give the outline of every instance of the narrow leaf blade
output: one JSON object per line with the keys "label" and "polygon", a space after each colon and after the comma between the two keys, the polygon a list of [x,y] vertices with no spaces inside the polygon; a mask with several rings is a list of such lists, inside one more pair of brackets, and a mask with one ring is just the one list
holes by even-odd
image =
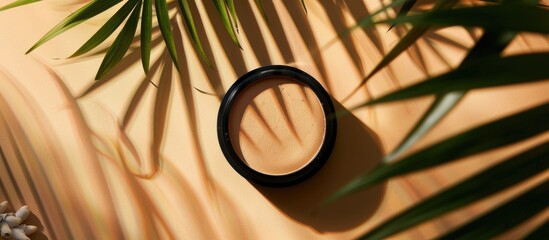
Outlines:
{"label": "narrow leaf blade", "polygon": [[267,18],[267,13],[265,11],[265,7],[263,7],[263,1],[261,0],[254,0],[255,4],[257,8],[261,14],[261,15],[267,24],[269,24],[269,18]]}
{"label": "narrow leaf blade", "polygon": [[172,31],[169,17],[168,12],[168,6],[166,0],[155,0],[155,7],[160,28],[163,37],[167,47],[169,53],[175,65],[177,70],[179,71],[179,63],[175,43]]}
{"label": "narrow leaf blade", "polygon": [[90,51],[96,47],[108,38],[123,22],[129,15],[136,5],[137,1],[133,0],[131,1],[127,1],[104,25],[85,43],[73,54],[69,57],[76,57],[86,53]]}
{"label": "narrow leaf blade", "polygon": [[394,0],[389,4],[384,6],[378,10],[370,14],[359,20],[358,21],[355,25],[339,33],[338,34],[337,38],[335,38],[329,41],[324,47],[325,48],[333,44],[340,38],[342,38],[349,34],[353,31],[360,28],[364,28],[373,26],[375,24],[374,19],[374,17],[386,11],[391,8],[395,7],[405,2],[407,0]]}
{"label": "narrow leaf blade", "polygon": [[254,1],[262,16],[266,23],[269,23],[269,21],[266,14],[262,1],[263,0],[254,0]]}
{"label": "narrow leaf blade", "polygon": [[223,23],[231,38],[236,45],[241,48],[240,44],[236,35],[234,27],[231,23],[230,19],[229,18],[229,14],[225,6],[224,1],[225,0],[213,0],[215,6],[220,16]]}
{"label": "narrow leaf blade", "polygon": [[[549,34],[549,10],[543,8],[521,4],[504,4],[500,5],[486,6],[464,8],[433,11],[427,13],[410,16],[404,16],[379,22],[380,23],[400,24],[401,23],[411,23],[420,26],[431,26],[435,27],[450,26],[481,27],[488,29],[503,31],[523,31]],[[513,16],[511,19],[509,16]]]}
{"label": "narrow leaf blade", "polygon": [[235,0],[225,0],[225,3],[228,9],[233,23],[236,28],[237,33],[239,30],[238,24],[238,20],[235,6],[234,1]]}
{"label": "narrow leaf blade", "polygon": [[355,108],[371,105],[414,98],[435,94],[443,94],[449,92],[501,86],[531,82],[542,81],[549,78],[549,73],[546,69],[549,52],[537,53],[518,55],[502,58],[491,56],[479,59],[447,73],[437,76],[392,93],[386,95],[357,106]]}
{"label": "narrow leaf blade", "polygon": [[17,7],[33,3],[40,1],[42,0],[17,0],[9,4],[5,5],[1,7],[0,6],[0,11],[2,11]]}
{"label": "narrow leaf blade", "polygon": [[254,0],[255,4],[255,5],[261,14],[261,15],[267,24],[269,24],[269,18],[267,18],[267,13],[265,11],[265,7],[263,7],[263,1],[261,0]]}
{"label": "narrow leaf blade", "polygon": [[530,233],[526,236],[525,236],[524,240],[537,240],[542,239],[545,237],[549,236],[549,219],[546,221],[536,229]]}
{"label": "narrow leaf blade", "polygon": [[27,54],[31,52],[35,49],[56,36],[64,32],[73,27],[78,25],[86,20],[95,16],[118,4],[122,0],[112,0],[108,1],[100,0],[94,0],[76,11],[55,26],[49,31],[40,39],[26,52]]}
{"label": "narrow leaf blade", "polygon": [[362,237],[364,239],[379,239],[384,238],[439,216],[468,205],[511,187],[544,171],[549,169],[549,140],[502,162],[467,179],[462,181],[439,193],[422,201],[403,212],[381,223]]}
{"label": "narrow leaf blade", "polygon": [[[397,15],[398,16],[406,16],[408,13],[413,7],[416,4],[417,0],[406,0],[400,9]],[[393,26],[392,24],[388,30],[388,31],[392,29],[395,25],[394,23]]]}
{"label": "narrow leaf blade", "polygon": [[439,238],[440,239],[491,239],[511,228],[527,220],[544,209],[549,205],[549,180],[547,180],[523,194],[500,206],[486,214],[462,226]]}
{"label": "narrow leaf blade", "polygon": [[[442,95],[438,95],[428,110],[416,124],[410,132],[393,151],[384,158],[382,162],[390,162],[394,160],[413,145],[418,140],[423,136],[442,119],[449,112],[456,106],[465,95],[467,91],[454,91]],[[512,32],[500,32],[489,30],[487,30],[475,45],[469,52],[463,61],[461,65],[466,65],[479,59],[485,56],[499,56],[501,53],[515,37],[516,33]]]}
{"label": "narrow leaf blade", "polygon": [[[429,28],[426,26],[415,26],[410,30],[409,30],[405,36],[399,40],[399,41],[382,59],[359,84],[355,89],[353,89],[343,101],[349,98],[359,91],[362,86],[377,73],[387,66],[403,52],[415,43],[416,43],[418,39],[426,33]],[[439,11],[439,9],[444,9],[449,8],[456,4],[458,0],[442,0],[437,2],[432,11]],[[374,23],[372,18],[367,18],[366,21],[362,21],[356,26],[367,27],[372,26]],[[351,30],[357,27],[352,27]],[[396,1],[392,2],[396,4]]]}
{"label": "narrow leaf blade", "polygon": [[151,50],[152,28],[152,4],[151,0],[144,0],[143,3],[142,15],[141,26],[141,55],[142,65],[145,73],[148,75],[149,71],[150,58],[151,54]]}
{"label": "narrow leaf blade", "polygon": [[549,103],[545,103],[518,113],[514,114],[466,131],[443,140],[410,155],[401,160],[391,164],[381,166],[369,173],[356,179],[336,192],[328,201],[332,201],[375,184],[386,180],[392,177],[403,175],[451,162],[464,157],[515,143],[549,130]]}
{"label": "narrow leaf blade", "polygon": [[412,129],[406,136],[397,146],[394,150],[383,158],[382,162],[389,163],[395,160],[412,146],[444,118],[457,104],[465,95],[467,91],[456,91],[437,96],[435,100]]}
{"label": "narrow leaf blade", "polygon": [[182,12],[182,16],[183,16],[187,31],[196,47],[196,51],[197,50],[199,55],[203,61],[207,64],[211,66],[211,63],[206,54],[201,43],[191,11],[188,3],[187,0],[178,0],[179,6]]}
{"label": "narrow leaf blade", "polygon": [[98,80],[102,78],[106,74],[122,59],[129,48],[133,40],[139,20],[141,5],[140,0],[137,5],[134,9],[128,20],[119,34],[107,52],[101,64],[95,79]]}

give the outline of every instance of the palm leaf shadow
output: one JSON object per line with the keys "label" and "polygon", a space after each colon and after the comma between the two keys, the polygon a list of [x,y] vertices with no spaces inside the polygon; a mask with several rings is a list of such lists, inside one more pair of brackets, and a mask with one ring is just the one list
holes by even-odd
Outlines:
{"label": "palm leaf shadow", "polygon": [[[189,118],[189,129],[191,130],[192,142],[196,150],[198,159],[197,161],[200,167],[202,181],[208,190],[214,190],[214,187],[206,163],[202,149],[202,143],[198,129],[198,122],[196,105],[195,103],[192,84],[188,66],[185,58],[181,58],[181,72],[178,77],[179,81],[179,86],[181,87],[183,99],[181,99],[185,105],[184,108]],[[183,37],[180,32],[174,32],[174,39],[178,42],[183,42]],[[176,48],[178,55],[185,56],[185,49],[180,45],[176,45]],[[210,83],[214,86],[221,83]],[[209,193],[211,198],[213,195],[211,191]],[[209,44],[206,48],[209,49]],[[200,62],[204,65],[206,63]]]}
{"label": "palm leaf shadow", "polygon": [[[4,166],[8,173],[8,180],[2,179],[2,181],[13,185],[17,196],[17,200],[8,198],[8,201],[13,204],[15,203],[22,204],[35,203],[30,199],[52,198],[52,196],[46,196],[38,189],[37,184],[31,184],[40,178],[40,186],[47,186],[48,190],[51,190],[52,186],[51,182],[45,177],[42,172],[32,174],[29,169],[29,163],[37,158],[25,158],[26,153],[30,152],[24,150],[26,144],[28,144],[28,136],[22,131],[22,127],[12,120],[8,122],[7,116],[15,114],[9,109],[2,110],[9,110],[0,116],[0,125],[4,134],[5,140],[10,143],[2,146],[12,153],[13,157],[12,161],[4,154],[4,150],[0,147],[0,157]],[[43,230],[45,225],[52,237],[57,236],[52,223],[56,220],[61,220],[60,226],[66,231],[69,229],[66,220],[52,214],[47,215],[46,207],[42,201],[35,201],[38,207],[37,212],[40,212],[42,216],[48,216],[43,219],[43,225],[38,221],[39,230]],[[23,171],[23,176],[16,177],[9,169],[14,168],[19,167]],[[29,186],[30,190],[30,195],[24,195],[20,188],[25,185]],[[54,206],[57,212],[61,209],[58,199],[53,200],[56,204]],[[9,196],[7,190],[3,190],[2,196]],[[40,238],[45,239],[43,233],[39,231]],[[3,185],[2,189],[6,189]]]}
{"label": "palm leaf shadow", "polygon": [[[248,50],[252,51],[256,56],[258,61],[261,66],[272,65],[273,63],[270,55],[268,51],[266,42],[264,38],[263,34],[256,34],[261,32],[261,28],[258,23],[262,19],[256,19],[254,15],[249,13],[253,12],[252,8],[251,3],[247,1],[240,1],[237,8],[241,9],[242,14],[238,14],[239,22],[241,23],[241,27],[251,34],[246,34],[246,38],[248,39],[251,44],[251,49]],[[289,47],[286,39],[284,38],[280,41],[276,41],[278,45],[279,43],[285,45],[289,52]],[[286,62],[293,62],[293,56],[288,57],[284,57]],[[270,17],[274,20],[271,25],[278,23],[279,25],[278,18],[274,18]],[[238,75],[245,74],[240,72]],[[268,17],[268,13],[265,13],[266,15]],[[291,50],[289,53],[291,54]]]}
{"label": "palm leaf shadow", "polygon": [[[65,238],[69,239],[87,237],[100,235],[105,233],[121,237],[120,226],[114,226],[110,229],[105,229],[99,233],[91,227],[93,223],[88,217],[91,213],[80,207],[83,202],[78,195],[70,195],[81,193],[70,188],[79,187],[71,181],[55,184],[52,175],[56,175],[60,178],[73,178],[73,175],[66,175],[71,168],[60,167],[53,171],[45,165],[55,165],[67,158],[64,152],[55,144],[56,132],[52,130],[47,121],[42,121],[46,116],[26,91],[17,87],[9,87],[21,100],[16,103],[18,111],[12,111],[9,103],[0,105],[7,106],[2,112],[0,119],[0,128],[4,129],[7,134],[0,149],[0,164],[6,165],[4,169],[12,176],[10,169],[20,168],[25,173],[17,178],[12,177],[6,182],[4,177],[0,183],[0,194],[8,196],[9,201],[13,204],[27,204],[38,205],[33,209],[41,215],[42,219],[33,214],[29,218],[25,223],[38,226],[40,231],[31,235],[32,239]],[[124,172],[132,187],[128,187],[130,194],[124,196],[124,200],[133,199],[140,206],[135,208],[140,210],[147,206],[148,211],[139,211],[142,220],[148,227],[146,232],[156,232],[153,221],[159,226],[164,226],[166,221],[154,217],[157,213],[155,206],[150,203],[149,195],[144,192],[142,186],[138,186],[137,179],[127,176],[130,172]],[[73,110],[74,125],[80,125],[80,129],[86,138],[93,137],[93,133],[80,121],[84,121],[76,102],[69,94],[60,77],[48,66],[39,61],[43,66],[52,80],[62,89],[67,109]],[[18,115],[30,114],[34,117],[35,121],[17,121]],[[107,190],[97,195],[106,197],[117,203],[116,197]],[[4,185],[8,183],[15,186],[16,194],[10,194]],[[31,187],[29,195],[21,194],[23,184]],[[98,151],[93,160],[103,167],[103,163],[99,163],[102,154]],[[158,232],[144,235],[150,238],[159,238]],[[76,219],[80,222],[77,226],[68,224]],[[44,226],[39,222],[42,220],[48,232],[43,232]],[[9,155],[4,154],[4,149],[8,149]],[[4,96],[0,95],[0,102],[3,102]],[[113,206],[101,206],[109,209]],[[93,148],[90,141],[88,147]],[[115,181],[123,184],[124,181]],[[30,130],[32,139],[28,134]],[[169,233],[169,228],[164,230]],[[38,127],[38,131],[32,129]],[[122,221],[115,221],[121,224]],[[101,173],[96,174],[106,176]]]}
{"label": "palm leaf shadow", "polygon": [[[0,112],[0,125],[4,138],[2,142],[8,143],[0,147],[0,157],[7,173],[2,173],[2,175],[8,175],[8,181],[2,178],[2,182],[11,183],[16,194],[18,200],[8,199],[11,204],[17,203],[20,205],[33,203],[37,205],[39,213],[43,216],[47,216],[44,220],[44,225],[55,238],[56,234],[53,226],[58,226],[65,231],[69,229],[67,221],[58,214],[47,214],[48,209],[42,201],[30,201],[38,199],[45,199],[53,201],[55,205],[47,207],[54,208],[59,214],[62,208],[59,201],[58,197],[51,194],[53,188],[52,181],[47,178],[43,168],[28,168],[32,165],[39,161],[40,157],[36,150],[31,147],[32,143],[31,138],[24,130],[23,124],[19,120],[17,116],[18,111],[12,108],[5,97],[0,94],[0,105],[2,109]],[[41,117],[40,109],[33,107],[32,99],[22,93],[21,87],[16,84],[15,79],[8,71],[0,67],[0,76],[10,80],[6,87],[17,93],[22,100],[21,105],[31,109],[31,114],[37,118]],[[22,176],[13,173],[10,169],[15,168],[14,165],[19,167],[22,171]],[[30,195],[25,195],[21,189],[23,185],[27,185],[30,191]],[[38,233],[39,237],[43,238],[44,234]],[[38,227],[43,229],[45,227],[40,224]],[[11,195],[4,190],[6,196]],[[6,188],[2,183],[2,190]],[[60,224],[53,224],[57,220]],[[11,153],[9,156],[5,152]],[[41,137],[39,134],[35,134]],[[37,138],[37,136],[32,137]]]}
{"label": "palm leaf shadow", "polygon": [[153,126],[152,130],[153,138],[151,144],[151,156],[152,168],[151,175],[146,178],[151,178],[159,173],[160,165],[161,147],[164,137],[169,106],[172,89],[173,64],[167,59],[169,56],[166,50],[162,55],[163,61],[164,63],[160,74],[160,78],[156,94],[154,105],[154,112],[152,118]]}
{"label": "palm leaf shadow", "polygon": [[301,38],[306,44],[309,55],[314,56],[312,60],[319,71],[320,77],[325,80],[326,85],[325,86],[328,92],[331,92],[334,83],[330,82],[327,71],[324,58],[321,54],[315,55],[315,53],[319,53],[321,49],[315,36],[313,32],[313,29],[308,20],[306,14],[303,10],[303,5],[297,1],[289,0],[284,0],[283,3],[285,7],[290,14],[290,17],[298,30],[299,28],[299,34]]}
{"label": "palm leaf shadow", "polygon": [[[151,227],[152,231],[145,235],[151,238],[158,238],[160,235],[158,227],[162,228],[163,232],[171,238],[175,238],[172,230],[167,227],[168,224],[165,219],[161,215],[159,208],[154,204],[152,198],[146,192],[143,186],[139,183],[138,179],[131,177],[138,175],[130,170],[127,162],[123,162],[127,159],[124,158],[122,164],[125,169],[121,175],[126,177],[124,179],[130,187],[126,188],[132,190],[130,194],[131,198],[139,205],[138,209],[148,208],[148,211],[139,211],[146,226],[154,226],[156,223],[156,227]],[[63,79],[51,68],[47,64],[42,63],[45,68],[47,69],[50,76],[56,80],[59,86],[63,87],[67,99],[71,99],[67,88],[63,84]],[[113,151],[120,151],[122,147],[130,148],[130,151],[135,152],[132,143],[127,138],[122,129],[119,129],[121,135],[120,142],[113,145],[118,147]],[[115,163],[118,161],[112,156],[123,156],[123,153],[118,152],[118,154],[106,155],[97,154],[102,156],[107,160]],[[72,101],[73,106],[80,115],[80,120],[84,121],[84,118],[81,114],[76,101]],[[91,129],[83,126],[84,130],[88,133],[90,137],[97,136]],[[95,233],[91,229],[86,231],[88,235]],[[192,192],[192,189],[183,187],[186,190]],[[187,194],[187,196],[196,195],[193,191],[193,194]],[[179,185],[183,184],[186,182],[180,181]],[[123,199],[127,201],[127,196]],[[95,139],[100,141],[102,139]]]}
{"label": "palm leaf shadow", "polygon": [[[121,123],[123,129],[125,130],[130,122],[136,110],[144,96],[150,85],[154,84],[152,81],[153,74],[150,74],[143,77],[141,83],[134,93],[132,98],[125,111],[123,119]],[[158,73],[162,61],[159,60],[154,62],[150,69],[151,73]]]}
{"label": "palm leaf shadow", "polygon": [[[344,46],[344,49],[351,58],[356,68],[361,75],[367,74],[365,72],[365,67],[357,48],[358,47],[356,42],[349,38],[343,38],[339,40],[341,40]],[[345,19],[343,15],[339,12],[333,11],[326,11],[331,24],[336,32],[343,32],[349,28],[348,24],[345,23]],[[320,3],[324,9],[342,9],[339,11],[346,11],[340,6],[333,1],[325,0],[321,0]],[[376,38],[379,38],[374,29],[367,29],[365,31],[372,40],[373,36],[373,43],[379,43]],[[379,52],[383,51],[382,45],[375,45]],[[367,11],[364,13],[368,14]],[[363,4],[360,5],[364,6]]]}

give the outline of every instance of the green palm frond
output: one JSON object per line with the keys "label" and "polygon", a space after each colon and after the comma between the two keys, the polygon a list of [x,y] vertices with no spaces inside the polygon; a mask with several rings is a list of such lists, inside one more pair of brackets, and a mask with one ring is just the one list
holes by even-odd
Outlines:
{"label": "green palm frond", "polygon": [[[397,16],[403,16],[407,15],[414,6],[416,4],[417,0],[406,0],[402,5],[398,12]],[[394,24],[390,26],[389,30],[391,30],[397,24]]]}
{"label": "green palm frond", "polygon": [[184,18],[188,33],[189,33],[198,51],[200,56],[204,62],[205,62],[209,65],[211,65],[211,63],[207,57],[205,52],[203,48],[199,37],[197,31],[192,14],[189,7],[187,0],[178,0],[179,6],[183,14],[182,14]]}
{"label": "green palm frond", "polygon": [[2,11],[17,7],[36,2],[41,1],[42,0],[17,0],[9,4],[5,5],[1,7],[0,6],[0,11]]}
{"label": "green palm frond", "polygon": [[549,78],[549,71],[543,67],[548,65],[546,61],[549,57],[549,52],[537,53],[516,55],[508,57],[489,56],[480,58],[466,65],[464,65],[450,72],[431,78],[403,89],[369,101],[353,108],[354,109],[365,106],[420,97],[428,95],[444,94],[449,92],[501,86],[531,82],[543,81]]}
{"label": "green palm frond", "polygon": [[132,42],[134,34],[135,34],[139,20],[141,9],[141,1],[134,1],[134,8],[128,20],[125,24],[123,28],[107,52],[101,64],[97,74],[95,78],[96,80],[100,79],[114,67],[124,56],[128,50]]}
{"label": "green palm frond", "polygon": [[[80,56],[94,49],[103,42],[117,30],[132,12],[134,17],[127,20],[133,20],[137,17],[137,25],[141,20],[141,59],[145,73],[149,74],[150,54],[151,50],[152,8],[153,3],[155,9],[158,22],[164,41],[177,70],[179,70],[179,62],[175,46],[177,44],[174,40],[169,13],[169,7],[166,0],[153,1],[149,0],[127,0],[121,8],[85,43],[70,57]],[[95,0],[82,7],[55,26],[33,45],[26,53],[29,53],[60,34],[117,5],[121,0],[104,1],[100,0]],[[238,18],[234,0],[212,0],[224,26],[235,45],[241,48],[238,38]],[[186,29],[200,57],[207,65],[212,66],[206,54],[198,34],[194,19],[187,0],[177,0],[181,15],[184,21]],[[123,37],[119,34],[120,40],[113,42],[111,55],[107,54],[104,58],[113,58],[104,60],[96,76],[97,80],[103,78],[122,58],[128,49],[126,45],[133,35]],[[16,0],[16,1],[1,7],[0,11],[9,9],[40,1],[41,0]],[[254,0],[266,22],[267,17],[261,0]],[[124,32],[123,35],[134,34],[133,21]],[[137,4],[143,6],[141,17],[133,8]],[[304,10],[306,11],[305,3],[301,0]]]}
{"label": "green palm frond", "polygon": [[100,0],[96,0],[87,4],[70,15],[51,29],[28,50],[27,53],[30,53],[38,47],[62,33],[72,28],[93,17],[109,9],[117,4],[121,2],[121,0],[105,1]]}
{"label": "green palm frond", "polygon": [[130,14],[137,4],[137,1],[127,1],[100,29],[70,57],[76,57],[86,53],[90,51],[96,47],[108,38],[124,21]]}
{"label": "green palm frond", "polygon": [[529,150],[512,157],[504,161],[499,164],[473,176],[433,196],[422,201],[422,202],[390,219],[364,236],[363,239],[380,239],[425,221],[444,214],[456,209],[466,206],[519,183],[548,169],[549,169],[549,152],[545,150],[549,147],[549,142],[545,142]]}
{"label": "green palm frond", "polygon": [[235,27],[229,16],[229,11],[224,1],[225,0],[213,0],[215,6],[221,18],[222,22],[231,38],[233,42],[241,48],[238,38],[236,35]]}
{"label": "green palm frond", "polygon": [[[431,95],[436,96],[435,100],[414,127],[395,149],[384,158],[384,163],[375,170],[356,179],[340,189],[327,199],[328,203],[386,180],[459,160],[466,157],[526,140],[549,131],[549,103],[545,103],[455,135],[402,158],[403,154],[453,109],[469,90],[549,80],[549,70],[546,66],[549,61],[549,52],[529,53],[505,57],[499,56],[513,39],[517,32],[549,33],[549,12],[534,1],[500,1],[498,5],[452,8],[450,1],[439,1],[449,5],[413,15],[399,14],[396,18],[367,22],[360,27],[369,27],[375,24],[396,24],[411,23],[413,27],[365,78],[360,85],[364,84],[376,73],[383,69],[402,52],[420,38],[428,29],[452,26],[484,27],[484,34],[457,68],[445,73],[361,104],[355,108]],[[426,199],[383,222],[363,235],[360,239],[382,239],[468,205],[527,180],[547,170],[549,157],[548,141],[497,164]],[[441,239],[489,239],[525,221],[549,206],[549,185],[547,181],[534,187],[529,191],[478,218],[439,237]],[[535,239],[548,231],[548,227],[546,222],[526,238]]]}
{"label": "green palm frond", "polygon": [[[407,49],[414,44],[428,31],[429,27],[427,26],[414,26],[405,36],[400,39],[398,43],[394,46],[390,52],[385,55],[382,59],[359,84],[343,101],[349,98],[354,94],[369,80],[377,73],[386,67],[395,59],[402,53]],[[456,4],[459,0],[440,0],[442,1],[437,1],[436,5],[433,7],[434,11],[438,11],[450,8]],[[358,26],[365,27],[371,26],[375,24],[386,23],[384,22],[375,22],[370,20],[370,21],[359,22]],[[400,19],[407,16],[401,16],[395,19]]]}
{"label": "green palm frond", "polygon": [[[390,162],[396,159],[401,154],[410,148],[413,144],[416,141],[426,134],[434,126],[441,121],[443,117],[455,107],[465,95],[468,91],[463,90],[459,91],[454,91],[441,94],[437,94],[435,100],[412,129],[396,148],[383,159],[383,162]],[[467,55],[460,66],[465,66],[469,64],[473,64],[478,58],[482,58],[488,56],[499,56],[501,53],[515,37],[515,32],[500,32],[491,30],[487,30]]]}
{"label": "green palm frond", "polygon": [[355,180],[337,192],[330,200],[331,201],[396,176],[403,175],[418,171],[427,169],[461,159],[465,157],[506,146],[514,143],[519,142],[542,133],[549,130],[549,102],[519,113],[514,114],[503,118],[458,134],[436,143],[404,158],[392,164],[381,165],[370,173]]}
{"label": "green palm frond", "polygon": [[[522,223],[546,208],[549,204],[549,180],[545,180],[544,182],[529,190],[525,193],[500,206],[486,214],[440,237],[439,239],[491,239],[513,227]],[[496,222],[499,224],[494,224]]]}
{"label": "green palm frond", "polygon": [[[482,27],[486,29],[490,29],[504,31],[522,31],[549,34],[549,17],[547,13],[548,10],[537,6],[512,4],[502,4],[500,5],[473,7],[467,8],[451,9],[429,12],[424,14],[420,14],[412,16],[405,16],[393,19],[382,21],[379,23],[411,23],[420,26],[429,26],[438,27],[449,26]],[[513,15],[513,18],[508,17]]]}
{"label": "green palm frond", "polygon": [[142,19],[141,24],[141,55],[142,65],[145,72],[147,75],[149,72],[150,57],[151,51],[152,17],[152,0],[143,0],[143,7],[141,19]]}
{"label": "green palm frond", "polygon": [[236,29],[236,32],[238,32],[238,22],[234,0],[225,0],[225,2],[226,6],[229,11],[232,22]]}
{"label": "green palm frond", "polygon": [[167,0],[156,0],[155,3],[155,7],[159,26],[165,43],[169,53],[177,69],[179,70],[179,62],[176,50],[176,44],[174,40],[170,22],[168,11],[168,7]]}
{"label": "green palm frond", "polygon": [[269,22],[263,5],[262,0],[254,0],[255,3],[262,16],[265,21],[266,22],[268,23]]}

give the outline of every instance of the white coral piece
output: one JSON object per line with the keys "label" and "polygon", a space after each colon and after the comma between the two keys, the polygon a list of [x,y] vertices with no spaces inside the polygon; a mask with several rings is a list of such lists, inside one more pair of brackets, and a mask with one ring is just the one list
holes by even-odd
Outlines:
{"label": "white coral piece", "polygon": [[32,225],[20,224],[26,220],[30,213],[28,206],[23,206],[18,210],[14,213],[5,213],[8,205],[8,201],[0,202],[0,236],[4,239],[26,240],[30,240],[27,236],[37,231],[37,227]]}

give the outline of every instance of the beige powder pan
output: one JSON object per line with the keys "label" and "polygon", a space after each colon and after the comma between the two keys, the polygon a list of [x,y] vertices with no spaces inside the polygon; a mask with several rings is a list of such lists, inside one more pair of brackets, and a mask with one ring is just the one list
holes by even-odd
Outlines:
{"label": "beige powder pan", "polygon": [[335,143],[336,129],[336,121],[333,117],[334,109],[330,96],[324,89],[313,77],[298,69],[286,66],[273,65],[260,68],[252,71],[239,78],[229,90],[222,101],[218,116],[218,137],[221,148],[228,162],[238,173],[250,181],[263,186],[278,187],[290,186],[306,180],[319,170],[327,161]]}

